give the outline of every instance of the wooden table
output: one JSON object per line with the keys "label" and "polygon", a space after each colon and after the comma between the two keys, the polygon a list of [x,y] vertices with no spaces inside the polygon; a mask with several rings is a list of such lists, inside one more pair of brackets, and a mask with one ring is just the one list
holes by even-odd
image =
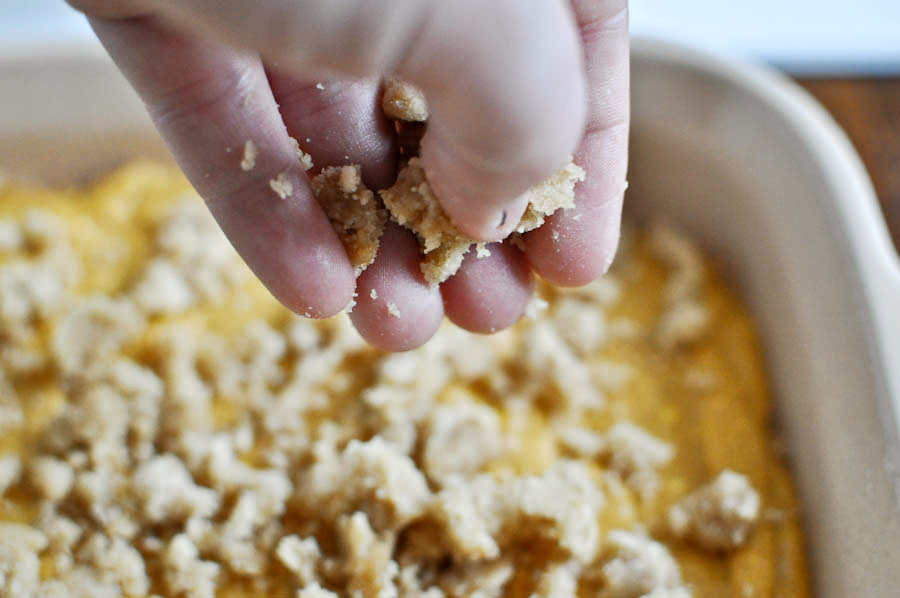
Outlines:
{"label": "wooden table", "polygon": [[799,79],[799,83],[815,96],[832,114],[836,120],[845,130],[858,151],[872,179],[896,247],[900,248],[900,79],[862,79]]}

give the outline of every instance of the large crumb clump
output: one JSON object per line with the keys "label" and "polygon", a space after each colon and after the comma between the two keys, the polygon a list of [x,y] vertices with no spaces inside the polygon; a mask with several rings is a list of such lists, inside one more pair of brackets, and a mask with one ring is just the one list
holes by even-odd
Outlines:
{"label": "large crumb clump", "polygon": [[[465,255],[477,241],[459,232],[444,212],[427,180],[420,158],[412,158],[405,167],[401,169],[394,186],[379,192],[393,220],[416,233],[422,245],[424,257],[421,267],[427,281],[434,284],[442,283],[459,269]],[[585,172],[572,162],[548,180],[529,191],[529,205],[515,232],[523,233],[541,226],[547,217],[560,208],[565,209],[573,206],[575,183],[584,180]]]}
{"label": "large crumb clump", "polygon": [[328,167],[311,180],[312,189],[345,247],[351,262],[359,273],[369,266],[375,259],[387,217],[386,211],[378,205],[375,194],[365,186],[361,179],[361,171],[358,165]]}

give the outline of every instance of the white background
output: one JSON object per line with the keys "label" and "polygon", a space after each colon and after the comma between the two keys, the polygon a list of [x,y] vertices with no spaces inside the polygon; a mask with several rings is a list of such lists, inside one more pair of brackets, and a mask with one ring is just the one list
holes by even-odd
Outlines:
{"label": "white background", "polygon": [[[632,33],[686,42],[724,54],[750,56],[776,64],[796,72],[831,73],[863,72],[900,75],[900,0],[631,0]],[[67,7],[62,0],[0,0],[0,51],[5,43],[65,43],[94,39],[83,18]]]}

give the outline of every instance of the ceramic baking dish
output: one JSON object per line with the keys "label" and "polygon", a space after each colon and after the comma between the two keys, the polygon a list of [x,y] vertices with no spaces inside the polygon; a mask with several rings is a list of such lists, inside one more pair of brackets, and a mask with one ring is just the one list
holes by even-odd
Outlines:
{"label": "ceramic baking dish", "polygon": [[[779,432],[785,438],[802,496],[816,595],[825,598],[900,596],[900,496],[897,483],[900,470],[900,268],[862,164],[841,131],[818,105],[789,81],[764,69],[724,63],[680,47],[640,41],[634,43],[632,160],[628,209],[637,217],[666,217],[683,225],[713,254],[749,302],[761,332],[776,400]],[[69,182],[94,175],[132,156],[167,157],[137,99],[97,48],[7,50],[0,52],[0,168],[15,175],[53,182]]]}

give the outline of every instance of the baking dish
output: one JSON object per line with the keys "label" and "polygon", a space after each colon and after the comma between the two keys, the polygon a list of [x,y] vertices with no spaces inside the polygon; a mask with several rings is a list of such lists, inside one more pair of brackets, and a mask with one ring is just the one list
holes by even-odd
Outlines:
{"label": "baking dish", "polygon": [[[812,569],[818,596],[894,596],[900,586],[900,503],[897,480],[900,464],[900,268],[863,167],[840,130],[808,96],[779,76],[759,68],[725,63],[680,47],[639,40],[634,45],[634,120],[629,210],[637,217],[664,217],[680,223],[713,254],[750,304],[763,339],[777,406],[777,422],[790,455],[804,504]],[[133,156],[168,158],[136,98],[97,47],[7,50],[0,55],[0,168],[16,176],[57,183],[88,178]]]}

